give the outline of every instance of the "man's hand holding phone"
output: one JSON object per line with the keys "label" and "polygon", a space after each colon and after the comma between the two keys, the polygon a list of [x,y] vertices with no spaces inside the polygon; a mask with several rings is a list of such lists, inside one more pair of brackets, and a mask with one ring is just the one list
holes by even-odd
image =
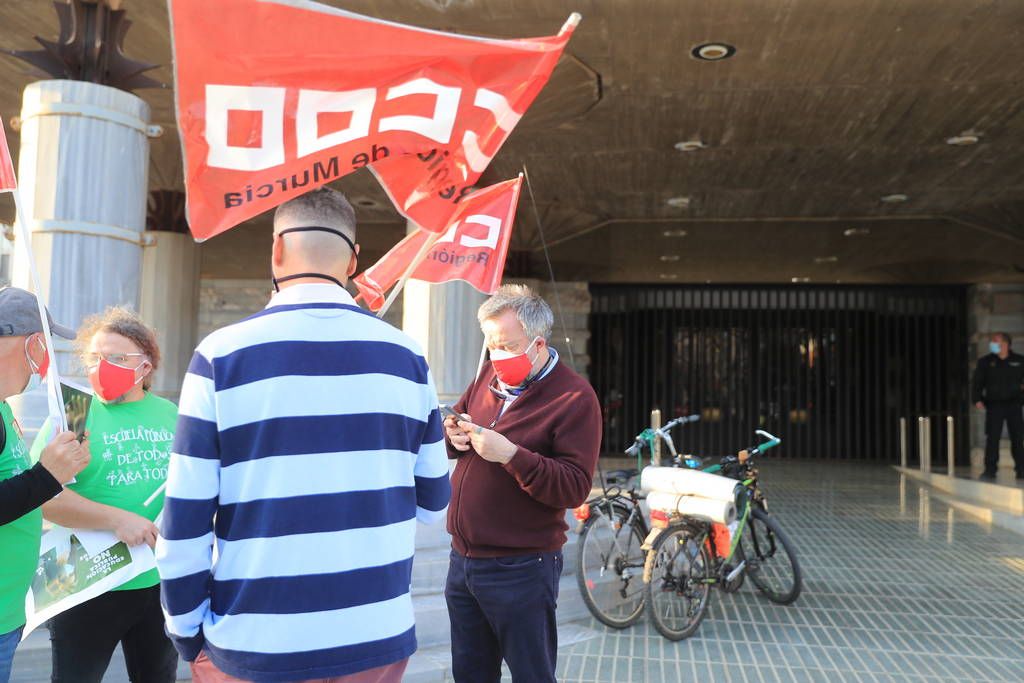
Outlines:
{"label": "man's hand holding phone", "polygon": [[443,419],[445,431],[449,441],[455,449],[461,452],[469,451],[471,447],[469,435],[463,430],[456,425],[459,420],[472,422],[471,417],[467,414],[458,414],[451,406],[443,405],[440,408]]}

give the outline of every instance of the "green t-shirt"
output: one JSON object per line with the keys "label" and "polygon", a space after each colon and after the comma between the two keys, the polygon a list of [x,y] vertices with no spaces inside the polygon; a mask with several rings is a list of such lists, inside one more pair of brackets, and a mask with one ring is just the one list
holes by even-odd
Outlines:
{"label": "green t-shirt", "polygon": [[[25,597],[37,568],[42,530],[42,513],[39,507],[20,518],[0,527],[0,602],[0,634],[7,634],[25,624]],[[0,401],[0,415],[6,431],[6,443],[0,455],[0,481],[9,479],[26,471],[32,466],[27,449],[21,437],[20,429],[16,425],[11,408],[6,401]]]}
{"label": "green t-shirt", "polygon": [[[143,399],[130,403],[106,404],[95,398],[91,403],[86,423],[90,444],[91,462],[67,487],[82,496],[96,502],[133,512],[153,521],[163,508],[163,492],[147,507],[142,504],[166,481],[169,458],[177,416],[177,408],[172,402],[147,392]],[[159,583],[159,573],[154,568],[114,590],[130,590],[152,587]],[[49,428],[44,426],[32,447],[32,456],[35,461],[48,439]]]}

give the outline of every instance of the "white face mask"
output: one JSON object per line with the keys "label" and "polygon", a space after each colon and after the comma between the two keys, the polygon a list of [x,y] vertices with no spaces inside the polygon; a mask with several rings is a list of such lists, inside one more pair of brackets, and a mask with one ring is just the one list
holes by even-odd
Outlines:
{"label": "white face mask", "polygon": [[25,387],[21,393],[27,393],[33,391],[41,386],[42,380],[38,367],[30,357],[26,343],[25,354],[31,373]]}

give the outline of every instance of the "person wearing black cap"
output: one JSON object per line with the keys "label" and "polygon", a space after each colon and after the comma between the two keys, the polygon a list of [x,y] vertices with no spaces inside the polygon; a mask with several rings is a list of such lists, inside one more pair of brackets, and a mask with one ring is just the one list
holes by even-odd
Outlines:
{"label": "person wearing black cap", "polygon": [[[24,601],[37,566],[42,528],[41,505],[61,492],[63,486],[86,466],[90,459],[88,446],[78,442],[73,432],[59,433],[43,451],[37,464],[32,466],[20,429],[7,402],[9,397],[34,389],[46,374],[48,358],[37,301],[34,295],[22,289],[7,287],[0,290],[0,546],[3,550],[3,560],[0,564],[0,683],[8,683],[15,649],[25,622]],[[50,332],[66,338],[75,338],[71,330],[55,324],[47,313]]]}

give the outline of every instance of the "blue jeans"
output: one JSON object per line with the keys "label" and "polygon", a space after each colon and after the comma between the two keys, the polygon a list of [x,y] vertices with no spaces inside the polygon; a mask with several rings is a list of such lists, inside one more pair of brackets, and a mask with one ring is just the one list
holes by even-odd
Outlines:
{"label": "blue jeans", "polygon": [[500,682],[502,658],[508,663],[514,683],[555,683],[556,652],[557,648],[556,609],[562,562],[562,552],[543,553],[497,558],[468,558],[452,551],[445,593],[451,625],[453,672],[456,683],[496,683]]}
{"label": "blue jeans", "polygon": [[0,683],[8,683],[11,673],[14,655],[16,648],[20,641],[23,628],[21,627],[14,631],[0,636]]}

